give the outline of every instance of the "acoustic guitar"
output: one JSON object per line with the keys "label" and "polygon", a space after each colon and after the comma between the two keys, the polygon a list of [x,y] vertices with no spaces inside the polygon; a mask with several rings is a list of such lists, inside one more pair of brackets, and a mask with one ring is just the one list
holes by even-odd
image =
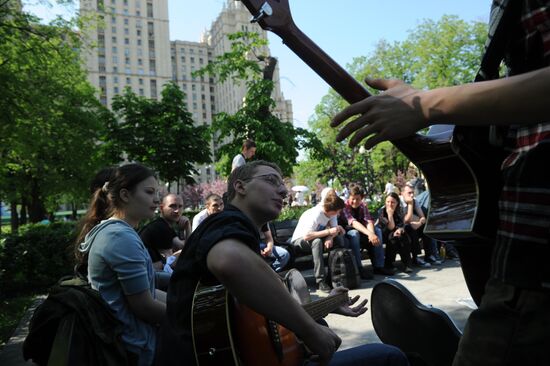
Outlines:
{"label": "acoustic guitar", "polygon": [[[417,134],[411,137],[391,142],[423,172],[429,185],[431,198],[429,211],[424,233],[436,239],[445,241],[454,240],[476,243],[482,241],[491,242],[495,235],[498,216],[499,170],[502,154],[500,150],[489,147],[487,143],[490,128],[455,128],[449,125],[434,125],[426,135]],[[369,92],[302,32],[293,21],[288,0],[241,0],[253,16],[251,22],[256,22],[264,29],[279,35],[285,44],[349,103],[354,103],[370,96]]]}
{"label": "acoustic guitar", "polygon": [[[272,366],[295,366],[302,365],[306,355],[303,345],[291,331],[255,312],[239,302],[227,292],[222,284],[206,285],[199,282],[195,290],[192,309],[192,325],[193,343],[197,365],[238,365],[253,366],[257,365]],[[317,320],[322,318],[349,300],[347,292],[328,297],[302,305],[304,309],[313,319]]]}

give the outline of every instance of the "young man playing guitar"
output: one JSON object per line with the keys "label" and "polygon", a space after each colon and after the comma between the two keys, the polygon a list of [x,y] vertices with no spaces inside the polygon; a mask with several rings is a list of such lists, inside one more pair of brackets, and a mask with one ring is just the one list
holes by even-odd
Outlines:
{"label": "young man playing guitar", "polygon": [[[256,161],[240,167],[231,173],[228,183],[228,203],[223,212],[208,217],[190,237],[179,259],[171,279],[167,299],[167,318],[162,326],[157,359],[157,365],[230,364],[228,360],[215,359],[222,350],[214,345],[209,348],[204,360],[196,351],[198,340],[194,332],[200,325],[192,315],[193,309],[200,305],[194,295],[198,283],[221,283],[237,301],[256,312],[294,332],[314,356],[313,360],[322,365],[408,365],[407,359],[399,350],[391,346],[379,344],[366,345],[335,353],[341,342],[340,338],[327,327],[319,324],[291,297],[278,276],[260,257],[258,229],[267,222],[277,218],[283,206],[283,200],[287,193],[280,170],[275,164],[263,161]],[[334,311],[339,314],[355,317],[366,312],[366,299],[357,306],[350,306],[358,300],[358,296],[346,301]],[[234,364],[239,364],[239,351],[256,351],[254,344],[245,344],[245,350],[237,350]],[[284,353],[280,351],[282,360],[266,360],[265,364],[284,365]],[[216,307],[216,301],[208,299],[203,305]],[[221,333],[216,329],[212,329],[213,339]],[[239,343],[238,338],[231,343]],[[340,290],[330,295],[335,296]]]}
{"label": "young man playing guitar", "polygon": [[[491,271],[479,309],[472,312],[465,329],[453,365],[550,365],[550,273],[548,262],[550,255],[550,181],[546,172],[550,153],[550,0],[494,0],[493,4],[487,51],[476,83],[426,90],[417,90],[398,80],[367,79],[366,84],[383,92],[353,104],[334,117],[332,125],[337,126],[354,115],[361,115],[343,127],[336,139],[341,140],[355,132],[349,144],[353,147],[366,138],[365,148],[369,149],[384,140],[398,140],[433,124],[454,124],[458,126],[480,126],[496,124],[509,128],[504,144],[508,155],[501,165],[503,186],[499,201],[499,224],[492,256]],[[501,59],[505,61],[510,77],[487,81],[480,81],[498,77]]]}

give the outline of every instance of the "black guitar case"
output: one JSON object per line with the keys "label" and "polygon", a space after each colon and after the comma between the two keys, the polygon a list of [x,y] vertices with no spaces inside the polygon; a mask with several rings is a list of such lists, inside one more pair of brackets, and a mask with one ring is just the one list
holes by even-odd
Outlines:
{"label": "black guitar case", "polygon": [[399,348],[408,355],[411,360],[417,359],[413,364],[423,364],[431,366],[442,366],[451,365],[462,334],[448,315],[442,310],[421,304],[405,287],[395,280],[387,279],[374,286],[371,296],[371,312],[373,325],[377,335],[383,343],[393,345]]}

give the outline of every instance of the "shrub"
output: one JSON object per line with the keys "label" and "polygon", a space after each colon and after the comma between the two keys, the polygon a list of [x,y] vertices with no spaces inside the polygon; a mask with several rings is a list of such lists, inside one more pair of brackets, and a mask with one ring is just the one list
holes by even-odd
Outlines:
{"label": "shrub", "polygon": [[312,207],[310,206],[298,206],[296,207],[284,207],[276,221],[282,221],[295,219],[298,220],[302,214],[304,212],[308,209]]}
{"label": "shrub", "polygon": [[34,224],[22,226],[17,234],[10,234],[6,236],[3,248],[0,249],[0,293],[3,297],[12,296],[16,294],[32,292],[44,292],[61,277],[73,272],[74,259],[73,250],[76,233],[75,224],[59,222],[47,225],[39,224]]}

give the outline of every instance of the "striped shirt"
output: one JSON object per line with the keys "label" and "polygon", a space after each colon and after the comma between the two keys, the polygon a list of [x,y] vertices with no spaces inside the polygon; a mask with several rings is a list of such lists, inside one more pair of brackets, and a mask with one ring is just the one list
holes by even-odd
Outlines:
{"label": "striped shirt", "polygon": [[[512,126],[509,130],[506,144],[509,154],[502,164],[504,183],[499,202],[499,225],[495,250],[493,257],[492,276],[510,284],[530,288],[550,287],[550,269],[546,269],[550,258],[550,179],[547,179],[550,154],[550,115],[549,121],[531,125],[522,125]],[[521,9],[521,14],[515,26],[514,35],[507,49],[506,63],[510,75],[520,74],[550,65],[550,1],[536,0],[524,0]],[[490,32],[495,29],[494,21],[499,18],[499,13],[509,1],[505,0],[492,2]]]}

